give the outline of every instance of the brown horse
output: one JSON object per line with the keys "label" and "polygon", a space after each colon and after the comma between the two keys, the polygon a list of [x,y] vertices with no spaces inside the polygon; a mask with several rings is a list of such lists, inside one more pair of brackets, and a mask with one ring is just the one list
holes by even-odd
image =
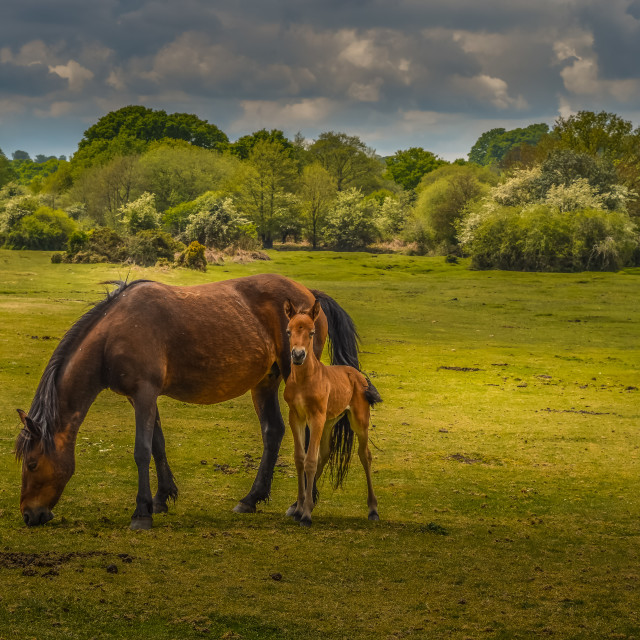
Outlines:
{"label": "brown horse", "polygon": [[[298,498],[286,514],[292,516],[304,526],[311,526],[311,513],[314,506],[314,486],[337,448],[331,437],[333,427],[346,415],[359,441],[358,453],[366,475],[368,494],[369,520],[378,520],[377,499],[373,490],[371,478],[371,453],[368,446],[368,434],[371,406],[381,401],[381,397],[375,388],[360,371],[350,366],[325,366],[317,356],[316,341],[323,339],[317,332],[316,324],[321,312],[320,302],[316,300],[310,310],[303,311],[288,299],[284,307],[289,322],[287,328],[291,350],[292,371],[286,381],[284,397],[289,407],[289,421],[294,440],[294,454],[298,480]],[[306,454],[303,442],[303,434],[308,424],[310,431],[309,445]],[[350,455],[349,446],[346,464]]]}
{"label": "brown horse", "polygon": [[[16,456],[23,461],[20,507],[26,525],[44,524],[53,517],[52,511],[74,471],[76,437],[82,421],[99,392],[107,388],[127,397],[134,407],[136,427],[134,455],[138,470],[138,491],[131,529],[151,528],[153,513],[167,511],[168,497],[176,498],[178,491],[165,454],[165,444],[157,406],[157,396],[164,395],[186,402],[211,405],[251,391],[263,436],[263,453],[255,481],[249,493],[233,509],[238,512],[255,512],[256,503],[268,498],[279,448],[285,429],[278,401],[278,387],[290,370],[289,344],[282,309],[286,299],[309,307],[319,297],[323,308],[316,318],[316,355],[320,357],[327,334],[331,341],[332,360],[358,366],[357,333],[349,315],[331,298],[278,275],[258,275],[202,285],[178,287],[142,280],[119,284],[118,288],[79,319],[64,336],[54,352],[42,376],[28,415],[19,410],[23,426],[15,445]],[[154,498],[150,491],[149,466],[153,455],[159,484]]]}

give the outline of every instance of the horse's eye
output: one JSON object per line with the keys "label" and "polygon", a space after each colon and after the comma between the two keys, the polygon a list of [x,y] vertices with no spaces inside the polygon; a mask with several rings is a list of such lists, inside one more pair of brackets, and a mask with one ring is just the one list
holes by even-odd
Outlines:
{"label": "horse's eye", "polygon": [[291,331],[287,329],[286,332],[287,336],[291,336]]}
{"label": "horse's eye", "polygon": [[35,471],[38,465],[37,461],[31,461],[27,463],[27,466],[28,470],[32,472]]}
{"label": "horse's eye", "polygon": [[310,331],[309,335],[312,337],[315,335],[315,331]]}

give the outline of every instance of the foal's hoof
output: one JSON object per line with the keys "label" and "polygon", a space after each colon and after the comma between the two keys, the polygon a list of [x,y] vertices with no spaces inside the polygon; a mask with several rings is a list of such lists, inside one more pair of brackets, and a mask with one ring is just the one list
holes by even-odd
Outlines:
{"label": "foal's hoof", "polygon": [[238,513],[254,513],[256,512],[256,508],[243,502],[239,502],[233,509],[233,512]]}
{"label": "foal's hoof", "polygon": [[368,519],[372,521],[379,521],[379,519],[380,519],[377,511],[373,511],[368,515]]}
{"label": "foal's hoof", "polygon": [[301,527],[307,527],[307,528],[312,526],[312,522],[311,518],[306,517],[302,517],[299,522]]}
{"label": "foal's hoof", "polygon": [[153,521],[152,517],[134,517],[131,521],[130,530],[148,530],[152,528]]}
{"label": "foal's hoof", "polygon": [[285,514],[286,516],[291,517],[295,517],[295,513],[297,508],[297,502],[294,502],[287,510]]}

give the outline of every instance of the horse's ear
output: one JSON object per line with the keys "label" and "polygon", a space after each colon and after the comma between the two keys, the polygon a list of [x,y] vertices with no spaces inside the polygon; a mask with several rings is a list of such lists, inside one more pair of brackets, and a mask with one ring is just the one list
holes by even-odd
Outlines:
{"label": "horse's ear", "polygon": [[17,409],[19,416],[24,428],[32,434],[37,436],[37,431],[36,427],[34,423],[23,410]]}
{"label": "horse's ear", "polygon": [[312,307],[309,312],[310,317],[311,317],[314,322],[318,317],[321,309],[319,300],[316,299]]}
{"label": "horse's ear", "polygon": [[296,309],[295,308],[289,299],[287,299],[284,304],[284,308],[285,314],[290,321],[297,313]]}

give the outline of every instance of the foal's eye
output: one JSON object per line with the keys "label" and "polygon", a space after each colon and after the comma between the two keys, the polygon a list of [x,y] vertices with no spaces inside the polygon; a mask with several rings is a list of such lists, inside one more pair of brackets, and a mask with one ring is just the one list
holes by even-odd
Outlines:
{"label": "foal's eye", "polygon": [[310,331],[309,335],[312,337],[315,335],[315,331]]}
{"label": "foal's eye", "polygon": [[37,461],[31,461],[27,463],[27,467],[29,471],[34,472],[37,467]]}
{"label": "foal's eye", "polygon": [[286,331],[287,336],[291,336],[291,332],[288,328]]}

